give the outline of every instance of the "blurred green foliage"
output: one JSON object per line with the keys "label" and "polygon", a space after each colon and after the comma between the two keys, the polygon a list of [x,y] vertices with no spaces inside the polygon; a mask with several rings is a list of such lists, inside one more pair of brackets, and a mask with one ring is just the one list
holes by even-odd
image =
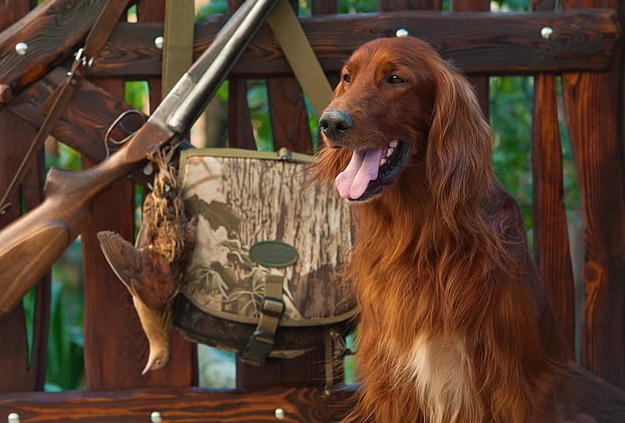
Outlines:
{"label": "blurred green foliage", "polygon": [[[492,77],[490,81],[490,117],[495,136],[493,160],[497,175],[504,186],[518,200],[528,229],[532,228],[531,213],[531,110],[533,99],[533,79],[524,77]],[[48,349],[48,366],[46,374],[46,390],[57,390],[78,389],[84,386],[82,319],[82,280],[80,239],[79,238],[53,268],[51,322]],[[273,149],[265,82],[261,80],[248,81],[248,100],[252,122],[258,148],[265,151]],[[566,203],[570,207],[577,207],[578,201],[575,172],[565,131],[563,131],[563,145]],[[73,169],[80,169],[80,154],[68,147],[59,143],[58,154],[46,157],[47,165]],[[148,93],[147,82],[133,81],[126,84],[126,101],[141,110]],[[339,5],[340,12],[377,12],[377,0],[340,0]],[[202,19],[213,14],[226,12],[226,0],[212,0],[199,10],[197,19]],[[495,0],[494,3],[507,10],[528,10],[530,6],[528,0]],[[312,138],[317,140],[317,118],[307,103]],[[24,301],[28,324],[31,325],[33,309],[33,292]],[[226,107],[228,95],[228,83],[224,82],[215,97]],[[310,0],[300,0],[306,15]],[[137,205],[141,203],[142,190],[137,189]],[[444,10],[449,10],[449,0],[444,0]]]}

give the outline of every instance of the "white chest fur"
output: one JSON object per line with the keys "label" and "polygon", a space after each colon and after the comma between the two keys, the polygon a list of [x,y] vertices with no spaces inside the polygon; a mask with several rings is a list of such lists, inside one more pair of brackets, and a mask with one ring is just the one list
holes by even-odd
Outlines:
{"label": "white chest fur", "polygon": [[427,421],[434,423],[481,421],[483,416],[482,406],[474,390],[468,358],[462,340],[445,339],[441,337],[421,337],[416,342],[410,353],[406,367],[409,372],[409,377],[414,381],[417,395],[421,402],[421,406],[425,413]]}

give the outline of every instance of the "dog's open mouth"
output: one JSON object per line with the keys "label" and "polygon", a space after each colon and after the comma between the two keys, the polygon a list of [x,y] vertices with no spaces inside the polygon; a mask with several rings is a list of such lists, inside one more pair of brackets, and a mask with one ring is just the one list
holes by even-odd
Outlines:
{"label": "dog's open mouth", "polygon": [[384,185],[390,184],[400,173],[408,158],[408,149],[404,141],[394,140],[387,147],[363,150],[354,150],[350,162],[345,170],[338,175],[335,181],[336,187],[342,197],[352,201],[362,201],[370,198],[382,192]]}

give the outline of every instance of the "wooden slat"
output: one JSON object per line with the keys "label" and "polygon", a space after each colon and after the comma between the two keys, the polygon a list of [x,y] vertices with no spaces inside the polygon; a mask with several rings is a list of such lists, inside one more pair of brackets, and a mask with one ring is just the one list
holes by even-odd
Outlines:
{"label": "wooden slat", "polygon": [[[133,240],[135,204],[134,186],[131,180],[127,179],[116,184],[98,197],[93,203],[91,224],[82,232],[85,287],[85,364],[88,386],[93,389],[103,389],[149,387],[190,387],[196,380],[194,348],[175,333],[172,338],[172,352],[170,362],[166,369],[143,376],[141,371],[147,360],[148,346],[128,292],[111,270],[100,250],[96,235],[100,230],[113,230],[128,240]],[[124,80],[97,80],[98,84],[115,96],[124,97]],[[160,80],[153,83],[158,99],[155,103],[160,102]],[[83,157],[83,165],[90,168],[94,163]]]}
{"label": "wooden slat", "polygon": [[[159,389],[103,391],[80,391],[60,393],[22,393],[0,394],[0,415],[5,416],[13,412],[18,413],[25,422],[64,423],[70,416],[75,423],[101,423],[113,421],[121,423],[148,422],[153,411],[160,411],[164,422],[266,423],[278,421],[275,416],[276,409],[281,408],[285,414],[284,422],[325,423],[337,421],[349,410],[355,386],[351,386],[328,397],[319,389],[310,387],[275,386],[264,390],[240,391],[219,391],[203,389]],[[577,410],[592,416],[600,423],[622,423],[625,419],[625,393],[602,379],[574,364],[570,364],[566,373],[566,384],[571,390],[571,396]]]}
{"label": "wooden slat", "polygon": [[[559,128],[556,76],[551,74],[541,74],[534,77],[534,96],[532,132],[533,218],[534,251],[536,263],[560,324],[570,360],[575,358],[576,344],[575,287],[565,206],[563,202],[564,194],[562,154],[561,138]],[[532,0],[533,10],[544,11],[554,10],[555,6],[554,0]]]}
{"label": "wooden slat", "polygon": [[66,422],[69,418],[78,423],[114,422],[123,423],[149,422],[152,411],[161,412],[163,422],[244,423],[266,423],[280,421],[276,417],[276,409],[283,409],[285,422],[326,423],[340,420],[345,409],[342,404],[350,398],[349,392],[345,394],[336,394],[326,398],[320,389],[305,387],[274,387],[262,390],[246,391],[212,391],[201,389],[177,389],[88,392],[80,392],[53,394],[0,395],[0,415],[5,416],[12,412],[18,413],[24,422]]}
{"label": "wooden slat", "polygon": [[[125,179],[106,190],[93,201],[92,208],[92,218],[89,224],[81,233],[83,253],[84,327],[84,357],[87,389],[116,389],[146,387],[150,378],[140,378],[142,366],[147,359],[147,343],[132,304],[130,296],[125,288],[115,275],[101,253],[96,235],[100,230],[113,230],[128,240],[133,240],[134,230],[134,190],[131,180]],[[124,91],[124,79],[100,79],[97,84],[114,95],[123,99]],[[90,168],[96,164],[83,155],[82,160],[83,168]]]}
{"label": "wooden slat", "polygon": [[556,81],[554,75],[537,75],[534,80],[534,99],[532,145],[533,207],[534,223],[533,227],[535,260],[547,292],[553,304],[557,316],[562,327],[570,359],[574,357],[575,339],[575,292],[565,207],[563,203],[563,172],[556,92]]}
{"label": "wooden slat", "polygon": [[[625,271],[625,212],[622,131],[622,79],[623,69],[622,58],[620,54],[610,71],[601,73],[568,73],[563,75],[563,91],[569,132],[579,179],[585,238],[584,280],[586,295],[582,332],[582,364],[593,372],[620,387],[625,387],[625,357],[617,352],[625,350],[625,316],[623,312],[625,300],[625,285],[621,282]],[[564,7],[620,6],[618,1],[563,1]]]}
{"label": "wooden slat", "polygon": [[302,152],[312,154],[312,143],[307,112],[303,102],[303,94],[299,84],[294,78],[281,77],[283,78],[272,78],[267,80],[268,96],[271,105],[270,112],[274,145],[275,150],[285,147],[292,151]]}
{"label": "wooden slat", "polygon": [[[32,333],[32,358],[29,358],[25,313],[21,303],[16,306],[10,314],[0,317],[0,392],[38,390],[43,389],[45,375],[49,321],[50,293],[50,275],[48,274],[37,285],[35,293],[36,299]],[[35,136],[35,130],[25,122],[18,120],[8,109],[0,110],[0,175],[0,193],[4,193],[26,152],[29,143]],[[35,166],[26,176],[23,182],[21,191],[15,194],[10,200],[14,205],[5,215],[0,217],[0,229],[19,216],[21,211],[21,198],[27,208],[34,208],[42,199],[43,164],[42,160],[43,156],[39,153]],[[28,0],[17,0],[3,6],[0,16],[0,30],[6,28],[28,13],[30,6]]]}
{"label": "wooden slat", "polygon": [[378,8],[380,11],[405,10],[441,10],[441,0],[380,0],[378,3]]}
{"label": "wooden slat", "polygon": [[[273,142],[275,150],[285,147],[293,151],[310,153],[312,149],[312,142],[308,122],[308,115],[304,103],[304,98],[302,90],[297,80],[291,76],[266,78],[267,85],[269,113],[272,129]],[[298,2],[291,0],[290,3],[296,14],[298,10]],[[284,54],[280,48],[280,54]]]}
{"label": "wooden slat", "polygon": [[[233,76],[229,78],[228,117],[227,123],[228,139],[228,146],[236,148],[256,149],[256,145],[253,133],[249,108],[247,100],[247,81],[242,78]],[[228,9],[229,13],[233,13],[241,4],[243,0],[228,0]],[[197,40],[198,28],[196,27],[195,35]],[[218,25],[219,29],[225,20],[225,19]]]}
{"label": "wooden slat", "polygon": [[[476,93],[480,107],[484,116],[489,117],[489,80],[488,76],[469,76],[469,81],[472,85]],[[452,10],[455,12],[465,12],[488,11],[490,10],[490,0],[452,0]]]}
{"label": "wooden slat", "polygon": [[[70,102],[53,129],[52,134],[55,138],[75,149],[92,160],[98,162],[105,158],[106,151],[103,143],[107,130],[116,117],[123,112],[132,109],[132,107],[107,91],[87,80],[83,80],[79,88],[72,97]],[[7,108],[24,120],[37,127],[42,124],[45,114],[42,109],[48,97],[65,78],[66,68],[58,67],[39,81],[25,89]],[[116,140],[121,140],[126,137],[128,133],[119,129],[111,133],[111,137]],[[137,126],[140,122],[139,118],[131,117]]]}
{"label": "wooden slat", "polygon": [[338,13],[338,4],[337,0],[313,0],[311,6],[311,11],[313,15],[335,14]]}
{"label": "wooden slat", "polygon": [[[138,22],[155,22],[162,23],[165,15],[165,0],[139,0],[137,3],[137,16]],[[153,111],[158,105],[162,97],[162,82],[161,78],[162,70],[162,50],[159,50],[161,54],[160,62],[161,64],[161,71],[147,79],[149,90],[149,110]]]}
{"label": "wooden slat", "polygon": [[249,106],[247,102],[247,82],[244,78],[229,78],[228,117],[227,123],[228,141],[228,146],[233,148],[256,149],[256,144],[253,132],[251,121]]}
{"label": "wooden slat", "polygon": [[[376,14],[356,14],[301,18],[302,25],[325,72],[339,72],[344,60],[361,44],[382,36],[394,36],[397,28],[407,28],[412,35],[431,41],[445,58],[450,59],[467,73],[496,75],[501,74],[529,74],[537,72],[556,72],[576,70],[604,70],[609,66],[617,39],[622,36],[613,10],[578,10],[558,12],[531,12],[511,13],[461,12],[445,14],[423,11],[388,12]],[[141,77],[160,74],[160,52],[154,47],[153,38],[162,33],[162,24],[124,24],[117,27],[102,60],[97,60],[91,75]],[[292,73],[271,33],[267,28],[262,28],[232,71],[233,75],[259,78]],[[210,43],[226,19],[223,15],[208,18],[196,25],[194,58],[198,56]],[[550,25],[555,31],[555,36],[549,40],[542,39],[539,29]]]}
{"label": "wooden slat", "polygon": [[[96,235],[100,230],[113,230],[126,239],[132,240],[134,232],[134,217],[131,211],[134,206],[134,191],[131,181],[123,180],[105,191],[93,202],[91,223],[82,231],[84,294],[84,355],[87,387],[93,389],[106,389],[143,387],[147,379],[139,380],[143,360],[147,360],[147,345],[129,295],[127,291],[109,267],[100,250]],[[100,85],[112,93],[122,97],[124,86],[123,81],[99,81]],[[95,163],[83,156],[83,168],[92,167]]]}

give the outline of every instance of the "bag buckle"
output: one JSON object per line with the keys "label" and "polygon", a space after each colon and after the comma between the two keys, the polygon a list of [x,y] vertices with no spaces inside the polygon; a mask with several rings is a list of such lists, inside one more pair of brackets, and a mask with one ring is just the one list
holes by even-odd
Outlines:
{"label": "bag buckle", "polygon": [[269,332],[261,330],[256,330],[250,337],[245,349],[240,358],[244,363],[253,365],[258,367],[264,364],[268,355],[274,347],[274,335]]}
{"label": "bag buckle", "polygon": [[283,300],[278,298],[265,296],[263,298],[260,312],[265,315],[275,318],[280,318],[285,310],[285,304]]}

